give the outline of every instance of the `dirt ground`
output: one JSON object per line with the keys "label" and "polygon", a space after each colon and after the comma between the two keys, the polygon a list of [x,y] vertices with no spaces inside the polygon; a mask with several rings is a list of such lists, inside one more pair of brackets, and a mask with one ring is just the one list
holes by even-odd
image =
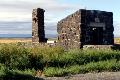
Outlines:
{"label": "dirt ground", "polygon": [[80,74],[70,76],[62,77],[49,77],[44,79],[47,80],[120,80],[120,72],[103,72],[99,73],[94,73]]}

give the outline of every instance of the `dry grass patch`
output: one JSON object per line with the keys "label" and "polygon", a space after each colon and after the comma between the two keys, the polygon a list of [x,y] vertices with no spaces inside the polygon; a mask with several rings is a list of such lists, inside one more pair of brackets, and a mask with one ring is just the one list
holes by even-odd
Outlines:
{"label": "dry grass patch", "polygon": [[32,42],[32,39],[30,38],[0,38],[0,43],[11,43],[24,42]]}

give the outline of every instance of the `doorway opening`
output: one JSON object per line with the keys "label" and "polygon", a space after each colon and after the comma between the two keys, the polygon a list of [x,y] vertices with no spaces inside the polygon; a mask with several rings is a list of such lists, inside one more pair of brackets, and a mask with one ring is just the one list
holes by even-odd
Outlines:
{"label": "doorway opening", "polygon": [[90,34],[91,38],[91,44],[94,45],[102,45],[103,43],[103,27],[92,27],[91,30],[91,36]]}

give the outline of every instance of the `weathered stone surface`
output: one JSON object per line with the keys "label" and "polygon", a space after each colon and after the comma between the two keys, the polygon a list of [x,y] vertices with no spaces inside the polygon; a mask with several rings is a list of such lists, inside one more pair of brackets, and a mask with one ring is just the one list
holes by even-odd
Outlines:
{"label": "weathered stone surface", "polygon": [[88,49],[99,49],[97,50],[102,49],[106,49],[104,50],[108,49],[111,49],[115,46],[113,45],[83,45],[83,50]]}
{"label": "weathered stone surface", "polygon": [[66,49],[75,48],[80,48],[84,46],[82,45],[110,45],[114,44],[114,39],[113,30],[114,32],[113,23],[113,14],[114,13],[110,12],[95,10],[87,10],[81,9],[79,10],[71,15],[70,15],[64,19],[62,19],[62,20],[58,22],[57,27],[58,25],[57,29],[58,35],[58,43]]}
{"label": "weathered stone surface", "polygon": [[42,9],[38,8],[37,9],[33,9],[32,16],[32,42],[47,42],[47,39],[45,37],[44,24],[44,12],[46,12]]}

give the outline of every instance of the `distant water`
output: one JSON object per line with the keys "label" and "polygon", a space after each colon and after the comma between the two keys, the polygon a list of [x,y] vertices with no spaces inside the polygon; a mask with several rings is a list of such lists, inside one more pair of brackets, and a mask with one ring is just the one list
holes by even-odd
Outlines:
{"label": "distant water", "polygon": [[[32,36],[32,34],[0,34],[0,38],[31,38]],[[46,34],[46,36],[45,34],[46,38],[56,38],[57,36],[57,34]]]}
{"label": "distant water", "polygon": [[[32,34],[0,34],[0,38],[31,38],[32,36]],[[57,38],[57,34],[46,34],[46,36],[45,34],[46,38]],[[115,36],[115,38],[119,38],[120,36]]]}

